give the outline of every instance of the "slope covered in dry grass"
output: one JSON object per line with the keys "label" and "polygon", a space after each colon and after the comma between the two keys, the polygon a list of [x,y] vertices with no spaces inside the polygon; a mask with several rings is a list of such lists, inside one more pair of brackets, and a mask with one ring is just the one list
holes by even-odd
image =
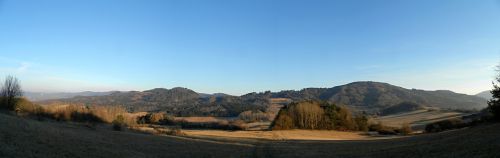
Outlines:
{"label": "slope covered in dry grass", "polygon": [[374,139],[377,137],[372,137],[365,135],[361,132],[348,132],[329,130],[302,130],[297,129],[293,130],[285,130],[263,131],[234,131],[212,130],[182,130],[186,135],[196,137],[218,137],[241,138],[262,139],[267,140],[357,140],[370,139]]}
{"label": "slope covered in dry grass", "polygon": [[427,157],[500,157],[500,124],[483,125],[472,128],[418,136],[394,139],[378,140],[332,141],[303,140],[297,141],[272,141],[241,139],[235,138],[221,139],[217,138],[197,139],[149,135],[132,132],[122,132],[112,131],[107,125],[100,125],[93,129],[81,125],[68,123],[44,122],[21,118],[0,113],[0,157],[105,157],[282,157],[286,158],[297,157]]}
{"label": "slope covered in dry grass", "polygon": [[33,120],[20,118],[4,114],[0,114],[0,157],[58,157],[90,157],[94,158],[99,157],[249,157],[252,152],[252,148],[247,145],[232,144],[192,140],[169,137],[149,135],[131,132],[126,132],[112,131],[110,127],[103,125],[98,126],[94,129],[75,124],[51,122],[40,122]]}

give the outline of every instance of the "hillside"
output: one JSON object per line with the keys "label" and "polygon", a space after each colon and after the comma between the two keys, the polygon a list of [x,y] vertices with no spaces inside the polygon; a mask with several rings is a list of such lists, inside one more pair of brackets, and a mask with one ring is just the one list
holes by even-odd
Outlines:
{"label": "hillside", "polygon": [[[198,93],[186,88],[179,88],[167,89],[159,88],[141,92],[136,91],[126,92],[116,92],[109,95],[101,96],[81,96],[68,99],[62,99],[39,102],[43,104],[65,103],[91,105],[122,105],[134,111],[166,111],[183,116],[201,115],[220,116],[235,116],[244,111],[249,110],[263,110],[270,105],[269,98],[288,98],[296,101],[312,99],[328,101],[336,104],[348,106],[353,109],[370,113],[379,113],[384,111],[385,109],[397,106],[404,102],[418,104],[419,106],[443,108],[446,109],[463,109],[468,110],[486,108],[486,99],[478,97],[441,90],[437,91],[429,91],[413,89],[407,89],[385,83],[373,82],[355,82],[350,84],[329,88],[308,88],[297,91],[290,90],[288,91],[275,92],[251,93],[240,96],[234,96],[223,94],[216,94],[210,95]],[[391,113],[398,113],[397,109],[407,110],[407,108],[392,108]]]}
{"label": "hillside", "polygon": [[284,157],[288,158],[295,157],[372,157],[376,158],[399,157],[499,157],[500,139],[500,124],[483,125],[471,128],[440,133],[416,136],[396,139],[378,140],[336,141],[269,141],[228,138],[199,139],[165,136],[157,136],[131,132],[124,132],[112,131],[110,127],[103,125],[98,125],[96,129],[88,128],[82,125],[66,123],[44,122],[20,118],[0,113],[0,157],[91,157],[95,158],[102,157]]}
{"label": "hillside", "polygon": [[65,92],[49,93],[41,92],[24,92],[23,95],[28,99],[32,101],[40,101],[54,99],[59,99],[72,98],[78,96],[99,96],[108,95],[114,92],[98,92],[86,91],[84,92],[77,92],[73,93]]}
{"label": "hillside", "polygon": [[492,98],[492,95],[490,91],[488,90],[486,91],[484,91],[477,94],[475,96],[483,98],[488,100]]}
{"label": "hillside", "polygon": [[413,111],[425,109],[425,107],[421,105],[415,103],[409,102],[404,102],[390,107],[389,108],[385,108],[382,112],[381,110],[381,115],[390,115],[407,112],[411,112]]}
{"label": "hillside", "polygon": [[0,157],[5,158],[25,158],[32,157],[40,158],[73,157],[104,158],[110,157],[249,157],[251,153],[251,148],[245,145],[217,143],[213,142],[171,137],[155,136],[132,132],[126,132],[112,131],[110,126],[103,125],[99,125],[94,129],[86,127],[82,125],[67,123],[45,122],[41,122],[33,120],[20,118],[0,113],[0,153]]}
{"label": "hillside", "polygon": [[329,88],[308,88],[298,91],[284,91],[273,94],[271,97],[290,98],[296,101],[306,99],[318,99],[327,101],[341,105],[345,105],[353,107],[355,109],[371,112],[378,112],[404,102],[410,102],[425,106],[452,109],[481,109],[486,107],[486,100],[478,97],[441,90],[437,91],[429,91],[413,89],[407,89],[385,83],[373,82],[355,82],[350,84]]}
{"label": "hillside", "polygon": [[110,106],[123,106],[133,111],[166,111],[181,116],[236,116],[243,111],[252,110],[265,110],[269,103],[267,99],[262,98],[252,98],[217,94],[213,95],[202,95],[189,89],[177,87],[177,88],[170,89],[158,88],[141,92],[136,91],[124,92],[116,92],[108,95],[100,96],[80,96],[68,99],[62,99],[43,101],[38,103],[45,104],[78,104],[87,105]]}

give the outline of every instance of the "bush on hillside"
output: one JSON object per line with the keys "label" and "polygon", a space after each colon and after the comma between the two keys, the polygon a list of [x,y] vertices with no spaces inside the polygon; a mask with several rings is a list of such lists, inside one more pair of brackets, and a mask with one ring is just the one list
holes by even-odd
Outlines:
{"label": "bush on hillside", "polygon": [[335,117],[335,126],[334,126],[336,130],[348,131],[349,130],[357,130],[357,126],[355,121],[354,121],[351,113],[347,108],[343,107],[339,107],[336,113],[337,114]]}
{"label": "bush on hillside", "polygon": [[355,123],[357,126],[357,130],[362,131],[368,131],[369,129],[368,118],[364,115],[360,116],[358,116],[354,118],[355,122]]}
{"label": "bush on hillside", "polygon": [[142,124],[155,124],[166,125],[170,125],[175,124],[175,119],[173,116],[163,112],[160,112],[156,113],[149,113],[143,116],[138,117],[137,119],[137,123]]}
{"label": "bush on hillside", "polygon": [[403,123],[400,129],[399,128],[399,132],[403,135],[408,135],[412,133],[413,132],[409,124],[410,123]]}
{"label": "bush on hillside", "polygon": [[115,120],[112,121],[112,124],[113,130],[117,131],[121,131],[123,126],[125,125],[124,117],[122,115],[118,115]]}
{"label": "bush on hillside", "polygon": [[259,110],[255,111],[250,110],[246,111],[245,111],[239,114],[238,117],[239,119],[244,121],[247,122],[259,122],[270,121],[271,119],[269,114],[261,111]]}
{"label": "bush on hillside", "polygon": [[277,117],[273,122],[272,129],[275,130],[287,130],[295,128],[293,119],[290,116],[286,110],[281,110],[277,116]]}
{"label": "bush on hillside", "polygon": [[468,126],[460,119],[447,119],[449,120],[445,120],[429,124],[426,125],[425,130],[428,133],[439,132],[447,130],[462,128]]}
{"label": "bush on hillside", "polygon": [[395,135],[400,132],[399,129],[397,129],[383,125],[383,123],[381,122],[377,122],[379,123],[371,124],[368,127],[369,132],[370,131],[374,131],[378,133],[378,134],[385,135]]}
{"label": "bush on hillside", "polygon": [[247,127],[244,121],[240,120],[231,121],[231,122],[226,121],[208,122],[190,122],[183,120],[178,122],[177,123],[176,121],[174,125],[178,125],[179,126],[183,128],[181,129],[211,129],[230,130],[245,130],[248,128]]}

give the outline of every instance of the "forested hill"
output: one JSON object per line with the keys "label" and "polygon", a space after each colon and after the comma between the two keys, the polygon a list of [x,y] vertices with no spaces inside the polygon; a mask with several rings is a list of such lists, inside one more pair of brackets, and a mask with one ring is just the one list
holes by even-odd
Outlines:
{"label": "forested hill", "polygon": [[377,113],[389,108],[396,106],[401,106],[401,103],[413,103],[423,107],[433,107],[451,109],[481,109],[486,107],[486,99],[474,96],[456,93],[444,90],[434,91],[430,91],[411,89],[407,89],[385,83],[375,82],[355,82],[350,84],[329,88],[307,88],[297,91],[292,90],[277,92],[250,93],[242,96],[234,96],[223,94],[202,94],[186,88],[176,88],[170,89],[158,88],[141,92],[137,91],[123,92],[116,92],[108,95],[100,96],[80,96],[68,99],[59,99],[39,102],[43,104],[68,104],[101,105],[109,106],[118,105],[126,106],[133,111],[166,111],[183,116],[203,115],[220,116],[236,116],[241,112],[248,110],[259,110],[263,111],[270,105],[269,98],[289,98],[295,101],[306,100],[321,100],[331,102],[340,105],[348,106],[356,110],[372,113]]}
{"label": "forested hill", "polygon": [[471,95],[461,94],[446,90],[430,91],[411,89],[407,89],[385,83],[375,82],[356,82],[331,88],[308,88],[298,91],[284,91],[276,93],[273,93],[272,97],[277,97],[290,98],[294,100],[313,99],[323,100],[342,105],[346,105],[356,107],[362,109],[382,109],[397,105],[404,102],[413,102],[425,106],[454,109],[481,109],[486,107],[486,99]]}

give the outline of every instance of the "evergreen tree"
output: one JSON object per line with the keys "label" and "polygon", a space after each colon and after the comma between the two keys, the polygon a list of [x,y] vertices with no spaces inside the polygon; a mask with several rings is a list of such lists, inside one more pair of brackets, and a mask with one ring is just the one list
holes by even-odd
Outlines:
{"label": "evergreen tree", "polygon": [[500,84],[500,73],[499,76],[496,77],[496,81],[493,82],[493,89],[491,90],[492,96],[493,98],[488,101],[488,110],[493,114],[494,118],[496,121],[500,121]]}

